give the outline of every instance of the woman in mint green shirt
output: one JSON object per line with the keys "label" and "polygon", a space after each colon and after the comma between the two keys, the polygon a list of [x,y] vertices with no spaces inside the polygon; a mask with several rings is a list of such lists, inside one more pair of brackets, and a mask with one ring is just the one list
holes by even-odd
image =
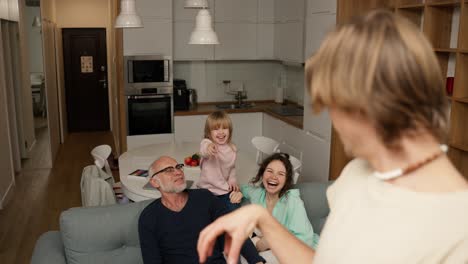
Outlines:
{"label": "woman in mint green shirt", "polygon": [[[316,249],[319,237],[313,232],[313,228],[307,216],[305,208],[298,189],[291,189],[293,182],[293,169],[288,154],[282,153],[275,153],[263,161],[256,176],[251,180],[251,184],[241,186],[241,191],[244,197],[252,203],[261,205],[267,209],[273,216],[277,220],[284,226],[294,235],[312,248]],[[261,233],[258,237],[253,239],[259,251],[264,251],[270,248],[265,239],[262,239]]]}

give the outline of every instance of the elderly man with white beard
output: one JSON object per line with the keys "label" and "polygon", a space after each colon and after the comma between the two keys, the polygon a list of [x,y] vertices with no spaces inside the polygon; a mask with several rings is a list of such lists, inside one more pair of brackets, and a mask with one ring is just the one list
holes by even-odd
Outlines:
{"label": "elderly man with white beard", "polygon": [[[198,263],[199,258],[196,248],[198,237],[201,230],[219,217],[228,212],[221,200],[205,189],[187,189],[183,168],[184,164],[179,164],[171,157],[163,156],[152,163],[149,169],[149,183],[161,192],[161,197],[150,204],[144,209],[139,218],[139,233],[141,249],[144,263]],[[258,253],[251,241],[247,240],[243,245],[241,253],[249,263],[263,263],[266,261]],[[212,255],[205,263],[226,263],[223,253],[223,239],[218,239]]]}

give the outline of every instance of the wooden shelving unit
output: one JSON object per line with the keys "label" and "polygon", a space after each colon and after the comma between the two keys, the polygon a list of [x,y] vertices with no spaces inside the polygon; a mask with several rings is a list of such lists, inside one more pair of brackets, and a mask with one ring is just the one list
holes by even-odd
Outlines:
{"label": "wooden shelving unit", "polygon": [[468,0],[395,0],[395,9],[397,13],[404,16],[421,28],[432,44],[436,55],[439,61],[443,75],[449,77],[454,77],[453,91],[453,95],[447,95],[447,98],[450,102],[449,144],[450,145],[449,156],[456,166],[464,176],[468,178]]}

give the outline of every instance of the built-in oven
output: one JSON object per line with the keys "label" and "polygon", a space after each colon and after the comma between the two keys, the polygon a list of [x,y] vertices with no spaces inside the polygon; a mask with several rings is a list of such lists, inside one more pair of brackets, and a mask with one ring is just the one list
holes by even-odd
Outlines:
{"label": "built-in oven", "polygon": [[173,132],[173,110],[172,87],[155,87],[151,88],[145,88],[139,89],[139,93],[127,94],[127,120],[128,136],[158,134],[169,134]]}
{"label": "built-in oven", "polygon": [[133,90],[149,87],[163,87],[172,86],[173,77],[172,76],[172,61],[170,56],[158,55],[138,55],[134,56],[124,56],[124,78],[126,90],[130,92]]}

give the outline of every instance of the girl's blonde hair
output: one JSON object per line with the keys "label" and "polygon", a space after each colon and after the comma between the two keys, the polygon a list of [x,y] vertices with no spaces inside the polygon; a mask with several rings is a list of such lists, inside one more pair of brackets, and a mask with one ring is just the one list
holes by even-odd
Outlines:
{"label": "girl's blonde hair", "polygon": [[206,138],[212,140],[211,135],[211,131],[217,129],[222,128],[229,129],[229,135],[227,143],[230,143],[231,141],[233,129],[232,122],[229,116],[226,112],[222,111],[216,111],[214,112],[213,112],[209,115],[208,116],[206,120],[204,132],[204,138]]}
{"label": "girl's blonde hair", "polygon": [[444,83],[439,64],[430,44],[421,31],[409,21],[388,11],[375,10],[366,15],[339,27],[328,35],[316,54],[307,61],[306,70],[306,85],[310,89],[312,106],[316,113],[329,106],[350,112],[358,112],[364,114],[374,125],[384,144],[391,148],[398,148],[398,140],[403,134],[411,136],[424,129],[440,141],[445,141],[448,115],[448,103],[444,91]]}

